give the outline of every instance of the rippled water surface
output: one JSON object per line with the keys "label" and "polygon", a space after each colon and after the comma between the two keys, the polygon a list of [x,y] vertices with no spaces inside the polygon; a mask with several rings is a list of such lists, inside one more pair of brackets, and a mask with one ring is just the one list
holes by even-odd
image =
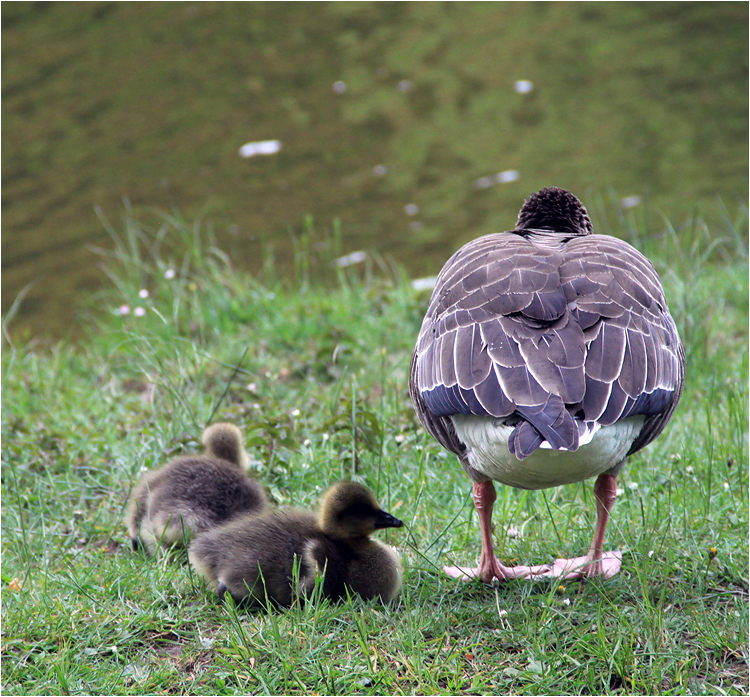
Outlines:
{"label": "rippled water surface", "polygon": [[12,324],[13,330],[57,336],[71,330],[77,301],[104,279],[89,245],[111,245],[94,207],[118,227],[125,198],[146,221],[155,209],[178,210],[188,221],[202,214],[240,265],[257,270],[263,245],[272,241],[282,265],[307,214],[324,228],[341,219],[346,253],[369,248],[392,256],[414,274],[433,274],[456,247],[474,236],[511,227],[524,197],[545,185],[566,186],[587,200],[598,197],[637,206],[648,200],[654,211],[679,219],[703,208],[710,217],[718,196],[729,209],[747,196],[747,4],[739,3],[29,3],[2,3],[3,313],[28,283],[34,283]]}

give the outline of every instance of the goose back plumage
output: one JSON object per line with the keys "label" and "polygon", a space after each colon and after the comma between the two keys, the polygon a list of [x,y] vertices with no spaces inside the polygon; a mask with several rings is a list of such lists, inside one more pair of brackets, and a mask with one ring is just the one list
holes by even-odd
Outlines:
{"label": "goose back plumage", "polygon": [[441,444],[464,460],[466,447],[456,433],[452,415],[470,415],[500,419],[512,428],[507,447],[520,460],[542,447],[575,452],[584,433],[642,415],[642,423],[626,454],[632,454],[658,437],[671,416],[683,390],[685,363],[679,336],[665,300],[660,280],[652,264],[632,246],[614,237],[593,234],[585,209],[572,194],[554,188],[537,193],[559,197],[563,212],[535,218],[531,197],[522,210],[516,230],[479,237],[455,252],[440,272],[419,334],[410,369],[409,391],[422,424]]}

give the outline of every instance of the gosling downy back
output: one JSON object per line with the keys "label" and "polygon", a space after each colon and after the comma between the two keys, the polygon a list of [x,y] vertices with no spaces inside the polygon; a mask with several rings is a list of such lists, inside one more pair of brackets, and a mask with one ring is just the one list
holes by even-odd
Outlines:
{"label": "gosling downy back", "polygon": [[189,552],[190,560],[197,572],[206,578],[211,588],[221,596],[228,591],[238,601],[262,602],[267,599],[282,605],[289,605],[295,598],[308,596],[315,586],[316,576],[322,577],[322,594],[336,601],[351,591],[367,599],[378,597],[387,603],[397,595],[401,583],[402,571],[399,556],[391,547],[369,539],[369,535],[381,528],[403,526],[401,521],[382,510],[370,491],[358,483],[339,483],[329,489],[322,501],[318,515],[302,511],[275,511],[256,516],[245,516],[202,535],[191,544]]}
{"label": "gosling downy back", "polygon": [[191,542],[188,552],[190,562],[198,574],[204,577],[210,588],[222,598],[226,592],[230,593],[236,602],[263,603],[269,601],[281,605],[290,605],[297,596],[305,596],[313,589],[315,582],[315,566],[310,566],[303,558],[303,550],[310,539],[318,535],[315,516],[311,513],[297,510],[283,511],[272,510],[259,515],[245,515],[202,534]]}
{"label": "gosling downy back", "polygon": [[159,470],[146,473],[133,491],[128,507],[126,520],[134,549],[138,549],[138,539],[142,541],[150,555],[159,547],[181,546],[193,536],[226,522],[243,513],[260,512],[266,508],[267,502],[263,488],[245,473],[248,464],[241,433],[233,424],[219,423],[206,428],[202,439],[206,449],[205,454],[177,458]]}

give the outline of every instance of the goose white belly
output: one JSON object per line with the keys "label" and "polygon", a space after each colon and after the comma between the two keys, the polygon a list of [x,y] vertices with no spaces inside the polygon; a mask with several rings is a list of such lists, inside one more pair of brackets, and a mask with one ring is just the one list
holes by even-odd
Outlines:
{"label": "goose white belly", "polygon": [[470,466],[491,479],[510,486],[526,489],[542,489],[585,480],[605,472],[623,460],[641,429],[644,420],[643,416],[630,417],[609,426],[602,427],[595,431],[590,441],[583,444],[575,451],[553,450],[546,442],[526,459],[520,460],[509,451],[507,443],[514,427],[505,425],[502,419],[470,415],[452,415],[452,420],[458,437],[466,447]]}

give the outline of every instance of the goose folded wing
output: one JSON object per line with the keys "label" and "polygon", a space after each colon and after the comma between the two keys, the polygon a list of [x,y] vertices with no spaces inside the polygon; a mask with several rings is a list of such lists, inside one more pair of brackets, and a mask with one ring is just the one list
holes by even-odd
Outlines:
{"label": "goose folded wing", "polygon": [[566,401],[581,401],[584,388],[584,338],[580,327],[570,321],[567,303],[557,270],[562,258],[557,252],[537,248],[520,236],[504,234],[475,241],[482,252],[454,256],[441,273],[422,327],[413,359],[411,385],[420,416],[430,432],[445,446],[456,452],[449,416],[457,413],[501,417],[517,413],[534,425],[523,440],[533,449],[544,439],[551,440],[555,447],[577,448],[578,431],[564,406]]}
{"label": "goose folded wing", "polygon": [[668,311],[660,282],[652,265],[636,250],[620,240],[599,235],[596,239],[571,241],[570,255],[560,271],[567,299],[576,307],[571,313],[583,330],[586,346],[585,375],[585,395],[582,402],[574,407],[582,409],[585,420],[608,425],[634,415],[646,416],[644,424],[630,451],[634,452],[652,441],[661,431],[670,417],[682,392],[684,380],[684,357],[674,322]]}

